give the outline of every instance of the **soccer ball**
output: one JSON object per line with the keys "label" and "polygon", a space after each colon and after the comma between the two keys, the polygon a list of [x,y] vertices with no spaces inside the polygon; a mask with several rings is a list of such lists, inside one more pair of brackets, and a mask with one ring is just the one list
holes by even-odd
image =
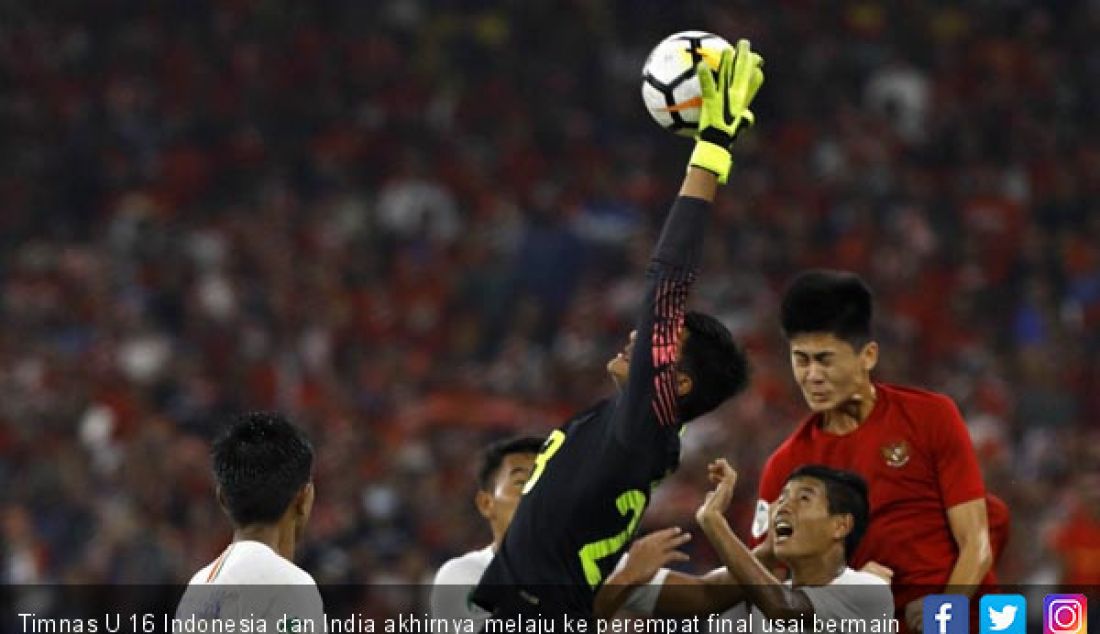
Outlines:
{"label": "soccer ball", "polygon": [[642,97],[646,108],[653,119],[664,128],[683,136],[694,136],[697,130],[701,103],[701,89],[695,70],[699,61],[706,61],[713,71],[717,69],[722,51],[732,46],[724,39],[711,33],[700,31],[685,31],[671,35],[658,43],[649,55],[643,68]]}

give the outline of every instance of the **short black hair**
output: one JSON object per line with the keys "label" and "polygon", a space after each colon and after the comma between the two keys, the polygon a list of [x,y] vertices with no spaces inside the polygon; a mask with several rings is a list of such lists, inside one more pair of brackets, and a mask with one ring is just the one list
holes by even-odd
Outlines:
{"label": "short black hair", "polygon": [[845,271],[815,269],[801,273],[790,283],[783,297],[781,308],[781,323],[784,335],[788,340],[800,334],[813,333],[830,333],[858,348],[871,340],[872,333],[873,299],[870,289],[858,275]]}
{"label": "short black hair", "polygon": [[310,481],[314,450],[303,432],[277,412],[251,412],[234,417],[212,446],[213,471],[227,511],[235,525],[272,524],[279,520],[301,488]]}
{"label": "short black hair", "polygon": [[493,481],[506,456],[519,453],[539,453],[545,441],[545,438],[534,436],[520,436],[502,439],[491,444],[483,451],[477,475],[478,490],[489,491],[493,490]]}
{"label": "short black hair", "polygon": [[691,377],[693,385],[691,392],[679,398],[679,410],[682,421],[687,422],[712,411],[728,399],[744,390],[748,383],[749,365],[744,351],[738,346],[729,330],[717,319],[707,314],[690,311],[685,314],[685,331],[687,335],[678,366],[680,370]]}
{"label": "short black hair", "polygon": [[812,464],[802,466],[793,471],[787,479],[787,483],[796,478],[811,477],[820,481],[825,485],[828,501],[828,511],[830,515],[847,514],[853,517],[853,528],[845,538],[845,549],[846,559],[854,553],[866,531],[869,520],[869,503],[867,482],[855,472],[835,469],[821,465]]}

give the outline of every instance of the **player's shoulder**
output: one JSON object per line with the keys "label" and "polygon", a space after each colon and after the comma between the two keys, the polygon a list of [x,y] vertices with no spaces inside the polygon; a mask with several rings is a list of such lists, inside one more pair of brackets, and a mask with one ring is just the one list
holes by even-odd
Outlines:
{"label": "player's shoulder", "polygon": [[591,406],[574,414],[562,427],[563,430],[588,423],[603,418],[613,410],[616,403],[616,398],[607,397],[598,401]]}
{"label": "player's shoulder", "polygon": [[285,560],[283,561],[287,564],[286,575],[288,585],[309,585],[316,586],[316,579],[309,573],[292,562]]}
{"label": "player's shoulder", "polygon": [[264,544],[252,541],[242,541],[231,544],[223,554],[212,564],[201,571],[193,578],[193,582],[248,585],[316,585],[314,578],[308,573]]}
{"label": "player's shoulder", "polygon": [[[257,551],[257,556],[253,558],[243,558],[238,563],[239,568],[249,567],[247,574],[255,579],[254,583],[262,583],[286,585],[316,585],[314,578],[307,572],[289,560],[283,557],[265,545],[254,543],[248,544]],[[250,565],[254,560],[255,566]]]}
{"label": "player's shoulder", "polygon": [[876,389],[881,391],[893,402],[904,405],[914,407],[934,408],[955,407],[954,399],[945,394],[917,387],[883,383],[875,383]]}
{"label": "player's shoulder", "polygon": [[813,446],[812,437],[813,427],[816,423],[817,414],[811,414],[804,417],[791,432],[770,455],[767,461],[767,465],[777,468],[793,460],[798,463],[804,462],[801,456]]}
{"label": "player's shoulder", "polygon": [[933,391],[909,386],[902,386],[890,384],[876,384],[876,387],[889,402],[908,417],[921,422],[923,426],[953,423],[961,419],[958,407],[953,399],[948,395]]}
{"label": "player's shoulder", "polygon": [[893,596],[889,583],[877,576],[868,572],[856,571],[846,567],[840,575],[827,585],[816,587],[806,587],[805,591],[814,605],[816,613],[827,620],[833,618],[876,618],[893,612]]}
{"label": "player's shoulder", "polygon": [[869,572],[853,570],[852,568],[847,568],[835,579],[831,583],[831,585],[862,586],[889,586],[889,582],[878,576]]}
{"label": "player's shoulder", "polygon": [[479,550],[472,551],[451,559],[442,564],[435,575],[434,584],[438,585],[465,584],[472,584],[477,583],[484,572],[492,561],[494,555],[491,545]]}
{"label": "player's shoulder", "polygon": [[211,573],[218,562],[214,561],[202,568],[193,575],[187,585],[199,585],[207,582],[211,578]]}

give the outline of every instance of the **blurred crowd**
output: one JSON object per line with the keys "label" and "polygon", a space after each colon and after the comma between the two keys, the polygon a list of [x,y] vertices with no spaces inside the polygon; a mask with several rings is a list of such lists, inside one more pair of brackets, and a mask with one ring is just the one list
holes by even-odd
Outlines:
{"label": "blurred crowd", "polygon": [[[0,451],[0,578],[5,582],[180,582],[217,555],[231,533],[213,498],[207,445],[223,416],[241,409],[281,409],[309,430],[316,447],[317,504],[300,560],[320,582],[421,583],[442,560],[490,541],[472,502],[478,450],[504,433],[543,432],[612,389],[602,370],[631,330],[650,246],[679,182],[691,144],[657,128],[641,106],[639,74],[647,52],[663,36],[692,27],[750,40],[768,60],[756,127],[738,141],[731,184],[721,192],[692,306],[718,314],[750,351],[755,373],[749,393],[688,431],[682,470],[661,487],[643,527],[693,526],[692,514],[706,490],[705,460],[726,455],[741,473],[733,525],[747,532],[758,472],[768,454],[804,414],[777,324],[777,296],[795,271],[815,265],[862,273],[876,291],[881,380],[917,384],[951,394],[967,419],[990,488],[1013,509],[1013,539],[998,569],[1006,582],[1100,582],[1100,123],[1100,4],[1085,1],[928,3],[912,1],[665,2],[658,0],[325,0],[98,0],[5,6],[0,34]],[[715,555],[697,538],[689,569],[708,570]]]}

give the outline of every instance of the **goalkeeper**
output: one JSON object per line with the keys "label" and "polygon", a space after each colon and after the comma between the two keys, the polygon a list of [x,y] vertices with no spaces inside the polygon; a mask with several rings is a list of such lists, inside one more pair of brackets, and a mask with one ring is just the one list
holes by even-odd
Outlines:
{"label": "goalkeeper", "polygon": [[[471,599],[498,619],[525,616],[592,617],[594,596],[631,542],[654,485],[678,466],[682,425],[711,411],[742,390],[747,382],[747,360],[727,329],[713,317],[685,310],[688,293],[700,263],[707,220],[718,186],[726,182],[732,165],[730,147],[738,132],[755,121],[749,107],[763,81],[762,58],[742,39],[735,50],[726,50],[715,73],[702,64],[698,70],[703,96],[700,129],[680,192],[672,206],[648,267],[646,296],[635,329],[623,351],[608,363],[608,371],[618,388],[618,394],[577,415],[549,436],[541,451],[509,530]],[[490,618],[485,631],[494,632],[494,621]]]}

